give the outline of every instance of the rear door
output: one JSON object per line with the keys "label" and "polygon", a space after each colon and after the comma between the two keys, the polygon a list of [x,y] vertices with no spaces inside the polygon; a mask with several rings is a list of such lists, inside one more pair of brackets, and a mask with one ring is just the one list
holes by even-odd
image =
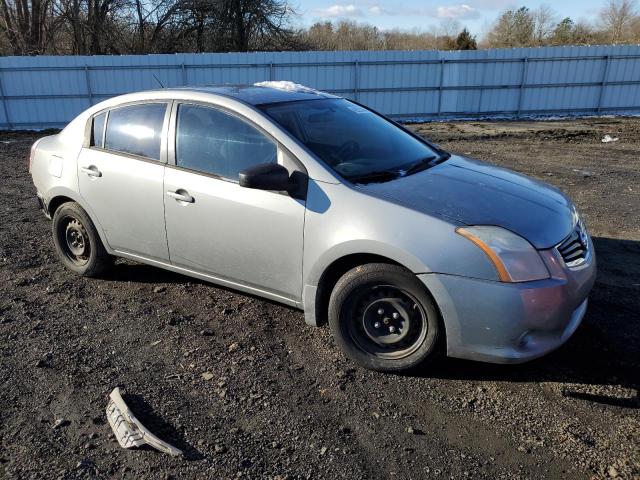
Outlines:
{"label": "rear door", "polygon": [[209,106],[183,103],[178,105],[170,129],[169,150],[173,152],[165,176],[165,204],[166,228],[171,260],[174,265],[190,268],[219,278],[228,282],[256,288],[297,302],[301,296],[303,233],[305,203],[282,192],[262,191],[240,187],[238,181],[239,172],[249,167],[266,162],[279,162],[291,171],[300,167],[277,143],[258,128],[232,113]]}
{"label": "rear door", "polygon": [[163,261],[169,260],[164,221],[164,202],[163,183],[166,160],[166,132],[169,116],[169,104],[165,102],[147,102],[127,105],[99,113],[92,119],[91,140],[81,152],[78,161],[79,192],[87,202],[104,232],[109,245],[115,250]]}

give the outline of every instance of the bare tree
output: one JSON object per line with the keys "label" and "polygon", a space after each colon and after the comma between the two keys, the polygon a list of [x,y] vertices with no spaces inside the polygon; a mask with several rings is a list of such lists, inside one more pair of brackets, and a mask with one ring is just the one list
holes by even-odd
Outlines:
{"label": "bare tree", "polygon": [[[341,20],[336,23],[326,22],[317,23],[300,33],[300,38],[304,48],[319,50],[428,50],[432,49],[451,50],[461,48],[472,48],[475,44],[475,39],[456,22],[447,22],[426,32],[415,29],[411,31],[402,31],[398,29],[386,31],[382,31],[372,25],[357,23],[353,21]],[[462,32],[461,43],[457,43],[457,39]]]}
{"label": "bare tree", "polygon": [[383,49],[388,50],[430,50],[438,48],[438,39],[437,35],[431,32],[409,31],[394,30],[382,32],[383,38]]}
{"label": "bare tree", "polygon": [[547,5],[542,5],[533,12],[534,30],[533,39],[534,45],[545,45],[548,41],[557,23],[557,16],[553,9]]}
{"label": "bare tree", "polygon": [[181,0],[179,5],[178,14],[180,18],[177,29],[177,39],[184,47],[188,51],[204,52],[208,50],[213,51],[217,51],[221,49],[223,43],[220,39],[224,31],[224,27],[221,13],[224,7],[225,0]]}
{"label": "bare tree", "polygon": [[46,49],[47,29],[52,12],[51,5],[51,0],[0,0],[1,17],[0,30],[7,38],[12,48],[12,53],[18,55],[31,55],[44,53]]}
{"label": "bare tree", "polygon": [[334,27],[332,23],[328,21],[323,22],[317,22],[304,31],[300,33],[300,39],[306,49],[324,50],[328,51],[337,49],[337,43],[334,31]]}
{"label": "bare tree", "polygon": [[604,31],[608,37],[609,43],[622,43],[630,40],[630,28],[634,20],[637,16],[637,5],[635,0],[609,0],[600,13],[601,21]]}
{"label": "bare tree", "polygon": [[111,53],[120,53],[113,42],[113,36],[109,30],[109,26],[116,11],[123,6],[122,0],[87,0],[87,7],[88,13],[87,17],[88,47],[88,53],[93,55]]}
{"label": "bare tree", "polygon": [[[372,25],[346,21],[317,23],[306,29],[296,30],[291,21],[296,15],[287,0],[0,0],[0,54],[28,55],[37,54],[97,54],[280,50],[310,49],[331,50],[356,50],[399,49],[410,50],[472,48],[478,45],[473,35],[457,21],[446,21],[427,30],[380,30]],[[498,48],[597,43],[640,42],[640,17],[636,12],[636,0],[607,0],[599,22],[595,25],[583,21],[576,23],[568,17],[558,22],[554,10],[544,5],[534,10],[523,7],[505,10],[496,20],[480,43],[482,47]]]}
{"label": "bare tree", "polygon": [[128,0],[57,0],[55,4],[55,10],[58,17],[64,20],[65,25],[72,43],[67,47],[68,53],[81,54],[117,54],[126,48],[126,39],[129,35],[126,24],[125,15]]}
{"label": "bare tree", "polygon": [[515,47],[524,47],[532,45],[535,31],[535,20],[533,15],[527,7],[521,7],[516,10],[507,10],[501,14],[487,35],[487,42],[489,46],[494,48]]}
{"label": "bare tree", "polygon": [[129,10],[129,15],[133,17],[132,21],[133,27],[132,29],[135,33],[130,50],[136,53],[142,53],[157,52],[163,31],[172,22],[176,19],[176,13],[182,8],[182,4],[172,0],[163,0],[151,3],[146,2],[142,0],[132,0]]}
{"label": "bare tree", "polygon": [[229,43],[230,49],[236,51],[245,51],[261,49],[271,49],[276,46],[280,47],[294,42],[293,31],[290,27],[289,22],[294,11],[285,0],[225,0],[220,10],[220,14],[226,29],[226,39]]}

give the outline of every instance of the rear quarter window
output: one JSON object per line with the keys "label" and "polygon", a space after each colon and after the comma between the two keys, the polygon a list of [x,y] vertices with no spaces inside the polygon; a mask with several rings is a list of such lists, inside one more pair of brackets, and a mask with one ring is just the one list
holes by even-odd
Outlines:
{"label": "rear quarter window", "polygon": [[160,155],[161,137],[167,105],[166,103],[151,103],[134,105],[113,109],[109,113],[104,143],[104,148],[110,150],[139,156],[159,161]]}
{"label": "rear quarter window", "polygon": [[90,146],[102,147],[104,138],[104,128],[106,116],[106,112],[96,115],[92,120],[91,137]]}

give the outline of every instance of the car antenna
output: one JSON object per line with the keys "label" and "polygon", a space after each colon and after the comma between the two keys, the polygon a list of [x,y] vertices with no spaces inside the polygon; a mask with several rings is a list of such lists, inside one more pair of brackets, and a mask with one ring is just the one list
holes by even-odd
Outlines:
{"label": "car antenna", "polygon": [[165,88],[163,84],[155,74],[156,73],[152,73],[153,76],[158,83],[161,87],[162,88],[164,89]]}

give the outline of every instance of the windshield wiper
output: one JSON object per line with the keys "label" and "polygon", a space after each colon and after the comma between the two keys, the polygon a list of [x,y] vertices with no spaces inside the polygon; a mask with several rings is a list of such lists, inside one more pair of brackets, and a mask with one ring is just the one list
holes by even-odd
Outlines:
{"label": "windshield wiper", "polygon": [[375,171],[360,175],[356,176],[348,177],[348,180],[353,183],[360,183],[364,184],[368,183],[381,182],[392,180],[400,176],[400,172],[393,170],[382,170],[380,171]]}
{"label": "windshield wiper", "polygon": [[410,166],[406,169],[404,175],[410,175],[418,172],[423,170],[432,165],[432,162],[438,157],[434,156],[428,156],[416,162]]}
{"label": "windshield wiper", "polygon": [[444,151],[440,156],[432,155],[424,158],[412,164],[407,169],[399,169],[375,171],[360,175],[347,178],[354,183],[365,183],[382,182],[413,174],[438,164],[446,160],[451,156]]}
{"label": "windshield wiper", "polygon": [[423,159],[413,164],[407,169],[405,170],[404,175],[410,175],[426,169],[426,168],[437,165],[449,159],[451,155],[447,152],[442,151],[442,153],[438,156],[430,156]]}

